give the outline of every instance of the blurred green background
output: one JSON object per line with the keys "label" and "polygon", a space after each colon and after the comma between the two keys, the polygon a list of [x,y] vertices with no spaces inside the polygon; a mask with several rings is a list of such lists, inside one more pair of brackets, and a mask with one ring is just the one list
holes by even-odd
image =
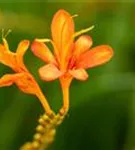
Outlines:
{"label": "blurred green background", "polygon": [[[11,29],[12,33],[7,38],[11,49],[15,51],[20,40],[24,39],[28,39],[31,41],[35,38],[51,38],[50,24],[53,16],[56,11],[61,8],[65,9],[70,13],[79,15],[75,20],[76,31],[90,26],[95,25],[94,29],[88,33],[94,39],[94,46],[104,44],[108,44],[114,48],[115,55],[111,61],[105,65],[88,70],[89,74],[89,80],[85,82],[82,82],[74,80],[70,90],[70,110],[68,115],[61,126],[57,129],[57,135],[54,143],[49,150],[135,150],[135,72],[135,1],[115,2],[100,1],[84,2],[56,2],[46,2],[40,1],[30,2],[4,1],[0,3],[0,28]],[[14,86],[9,87],[0,88],[0,150],[18,150],[21,145],[27,141],[31,140],[37,124],[38,117],[43,113],[43,109],[37,99],[33,96],[24,94]],[[62,106],[62,99],[60,87],[58,81],[45,83],[40,80],[38,75],[37,70],[44,63],[34,56],[29,48],[25,56],[25,63],[34,75],[47,97],[52,108],[56,111]],[[0,65],[0,76],[6,73],[12,72],[9,68],[1,64]]]}

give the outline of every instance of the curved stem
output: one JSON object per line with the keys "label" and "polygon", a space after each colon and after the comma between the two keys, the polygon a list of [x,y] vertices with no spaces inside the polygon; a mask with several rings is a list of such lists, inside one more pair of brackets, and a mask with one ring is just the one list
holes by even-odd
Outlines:
{"label": "curved stem", "polygon": [[36,95],[40,101],[46,112],[46,114],[50,116],[50,114],[51,116],[53,112],[51,108],[50,107],[49,103],[48,103],[46,98],[42,92],[40,90],[39,94]]}
{"label": "curved stem", "polygon": [[61,78],[60,81],[62,89],[63,99],[63,106],[60,110],[60,112],[63,116],[64,115],[68,112],[69,108],[69,90],[70,84],[72,80],[72,78],[71,78],[67,80],[63,78]]}
{"label": "curved stem", "polygon": [[69,88],[62,88],[63,98],[63,106],[60,110],[60,113],[63,115],[67,113],[69,109]]}

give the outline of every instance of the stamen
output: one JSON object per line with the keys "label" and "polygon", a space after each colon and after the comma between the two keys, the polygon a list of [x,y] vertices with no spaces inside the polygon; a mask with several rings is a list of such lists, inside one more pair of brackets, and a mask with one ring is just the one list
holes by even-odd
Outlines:
{"label": "stamen", "polygon": [[49,39],[35,39],[35,41],[42,42],[51,42],[51,40]]}
{"label": "stamen", "polygon": [[9,34],[13,31],[10,29],[5,33],[4,37],[6,38],[8,35]]}
{"label": "stamen", "polygon": [[1,29],[2,35],[2,40],[4,37],[4,28]]}
{"label": "stamen", "polygon": [[78,17],[78,14],[75,14],[71,17],[73,18]]}
{"label": "stamen", "polygon": [[79,31],[74,34],[74,37],[78,36],[91,30],[94,28],[94,25],[88,28],[84,29],[83,29]]}
{"label": "stamen", "polygon": [[[6,33],[3,27],[1,33],[2,31],[2,39],[7,37],[10,32],[11,34],[11,29],[9,29]],[[5,32],[5,33],[4,34],[4,32]]]}

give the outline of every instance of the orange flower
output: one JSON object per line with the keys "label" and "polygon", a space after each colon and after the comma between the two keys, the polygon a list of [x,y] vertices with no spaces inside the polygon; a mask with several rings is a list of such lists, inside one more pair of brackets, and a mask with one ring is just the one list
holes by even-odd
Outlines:
{"label": "orange flower", "polygon": [[[110,60],[113,55],[113,51],[111,47],[107,45],[103,45],[92,48],[91,47],[93,43],[92,39],[89,35],[84,35],[80,36],[76,41],[75,38],[76,37],[87,32],[93,28],[93,26],[89,28],[81,30],[82,31],[76,32],[75,33],[74,26],[73,17],[75,17],[76,16],[71,16],[69,13],[64,10],[61,9],[54,15],[51,26],[52,36],[52,40],[48,39],[35,39],[33,43],[32,44],[31,48],[34,54],[48,64],[46,65],[45,65],[39,69],[39,74],[42,80],[49,81],[59,78],[62,87],[63,93],[63,107],[61,110],[62,114],[68,111],[69,105],[69,87],[71,82],[73,78],[75,78],[79,80],[85,80],[89,77],[85,69],[91,68],[102,64],[105,63]],[[54,56],[48,47],[43,43],[46,42],[51,42],[54,50]]]}
{"label": "orange flower", "polygon": [[[40,40],[36,39],[33,43],[31,48],[34,54],[48,64],[44,66],[39,69],[39,74],[43,80],[48,81],[50,81],[59,78],[66,78],[70,79],[73,77],[80,80],[85,80],[89,77],[85,69],[97,66],[109,61],[113,54],[113,51],[111,47],[107,45],[103,45],[92,48],[91,47],[93,42],[92,41],[91,37],[87,35],[84,35],[80,36],[74,43],[74,38],[77,36],[90,30],[92,28],[85,29],[75,33],[74,28],[73,16],[72,16],[67,12],[64,10],[60,10],[54,15],[51,26],[52,36],[53,40],[49,40],[47,39]],[[51,52],[47,46],[42,42],[46,42],[50,41],[52,43],[54,50],[54,56]]]}
{"label": "orange flower", "polygon": [[8,44],[5,38],[2,38],[3,42],[3,44],[0,44],[0,62],[9,67],[16,73],[12,74],[7,74],[0,78],[0,87],[7,86],[9,86],[13,84],[14,82],[19,88],[19,89],[25,93],[29,94],[33,94],[37,96],[41,101],[42,105],[47,109],[47,112],[50,112],[50,109],[48,104],[39,87],[37,83],[34,78],[25,66],[23,62],[23,57],[25,53],[29,46],[29,42],[28,40],[24,40],[20,42],[15,53],[10,51],[9,48]]}

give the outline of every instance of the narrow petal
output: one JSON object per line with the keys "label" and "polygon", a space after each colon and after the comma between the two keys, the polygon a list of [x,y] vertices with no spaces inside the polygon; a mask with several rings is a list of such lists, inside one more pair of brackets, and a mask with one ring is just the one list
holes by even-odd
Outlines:
{"label": "narrow petal", "polygon": [[4,75],[4,76],[0,78],[0,87],[9,86],[13,84],[14,82],[18,80],[18,78],[19,78],[23,75],[21,74],[17,73],[19,74],[10,74]]}
{"label": "narrow petal", "polygon": [[54,80],[63,75],[63,73],[62,72],[58,70],[56,66],[52,64],[47,64],[49,65],[46,65],[40,68],[39,70],[39,74],[42,80],[49,81],[50,81]]}
{"label": "narrow petal", "polygon": [[16,54],[17,52],[16,57],[17,62],[21,68],[26,69],[26,68],[23,62],[23,58],[25,53],[29,46],[30,42],[28,40],[24,40],[20,42],[17,48]]}
{"label": "narrow petal", "polygon": [[[45,37],[44,39],[39,39],[39,38],[36,38],[35,41],[37,41],[37,42],[41,42],[41,43],[51,43],[52,46],[53,46],[54,55],[57,59],[58,62],[60,61],[60,57],[59,56],[58,50],[54,42],[54,41],[51,40],[51,39],[46,39]],[[50,61],[49,63],[52,62]],[[49,50],[49,51],[51,51]],[[52,55],[52,54],[51,54]],[[54,59],[54,58],[53,59]],[[55,61],[55,60],[54,60]]]}
{"label": "narrow petal", "polygon": [[109,61],[113,55],[113,51],[111,47],[107,45],[102,45],[91,49],[92,50],[87,51],[83,54],[80,57],[77,63],[77,67],[80,68],[89,68],[103,64]]}
{"label": "narrow petal", "polygon": [[17,56],[19,60],[22,60],[25,53],[29,46],[30,42],[28,40],[24,40],[20,42],[17,48],[17,52],[16,50],[17,54]]}
{"label": "narrow petal", "polygon": [[16,68],[15,66],[16,62],[15,57],[15,53],[11,52],[10,51],[6,49],[5,45],[0,44],[0,62],[5,65],[11,67],[14,71]]}
{"label": "narrow petal", "polygon": [[4,61],[5,63],[4,58],[4,54],[6,51],[5,47],[3,46],[5,45],[0,44],[0,62],[4,64],[5,64]]}
{"label": "narrow petal", "polygon": [[80,56],[80,54],[86,51],[91,47],[93,42],[92,43],[92,38],[90,36],[84,35],[82,36],[80,36],[75,43],[75,47],[74,54],[76,57]]}
{"label": "narrow petal", "polygon": [[77,69],[75,70],[70,70],[69,73],[75,78],[79,80],[83,80],[81,81],[87,80],[88,76],[87,72],[83,69]]}
{"label": "narrow petal", "polygon": [[62,9],[61,9],[54,15],[51,26],[53,40],[59,50],[59,51],[63,51],[65,50],[64,47],[72,40],[74,33],[74,23],[71,15],[66,11]]}
{"label": "narrow petal", "polygon": [[35,40],[32,44],[31,49],[34,54],[45,62],[50,63],[56,62],[55,61],[55,59],[53,55],[47,46],[43,43],[36,41]]}

